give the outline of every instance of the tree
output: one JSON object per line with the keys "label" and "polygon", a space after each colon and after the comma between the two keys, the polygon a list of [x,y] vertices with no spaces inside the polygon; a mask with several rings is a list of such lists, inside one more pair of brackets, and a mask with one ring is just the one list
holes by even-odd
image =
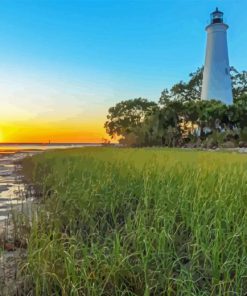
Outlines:
{"label": "tree", "polygon": [[234,125],[242,129],[245,127],[247,127],[247,94],[246,94],[237,98],[234,104],[228,107],[228,111],[229,121]]}
{"label": "tree", "polygon": [[237,100],[245,95],[247,95],[247,71],[243,71],[241,72],[237,71],[234,67],[231,67],[231,74],[233,90],[233,94],[234,102],[238,101]]}
{"label": "tree", "polygon": [[225,123],[225,117],[227,110],[227,106],[223,103],[221,101],[213,100],[204,100],[199,102],[199,121],[202,122],[208,127],[213,130],[214,129],[221,123]]}
{"label": "tree", "polygon": [[[181,135],[180,125],[184,108],[182,101],[173,100],[169,100],[167,97],[163,102],[163,106],[157,109],[153,113],[148,116],[146,120],[146,124],[149,124],[150,128],[149,129],[153,143],[165,144],[170,146],[171,144],[176,142]],[[172,136],[174,136],[174,141],[170,141]],[[170,139],[167,141],[167,137]]]}
{"label": "tree", "polygon": [[194,72],[189,74],[190,79],[189,82],[185,82],[181,81],[173,86],[169,92],[166,88],[161,94],[160,98],[159,103],[163,105],[167,100],[171,100],[172,99],[178,101],[184,102],[194,100],[200,100],[202,84],[203,71],[203,67],[200,68],[199,68]]}
{"label": "tree", "polygon": [[144,120],[147,115],[151,113],[158,107],[156,103],[143,98],[137,98],[135,99],[122,101],[109,109],[108,111],[107,120],[104,125],[108,134],[113,138],[116,136],[124,136],[134,131],[136,127],[138,127]]}
{"label": "tree", "polygon": [[175,98],[177,100],[183,101],[183,102],[187,101],[196,100],[200,100],[201,95],[202,83],[203,71],[203,67],[200,67],[202,68],[198,68],[195,72],[189,74],[190,79],[188,83],[181,81],[174,85],[171,89],[171,97]]}
{"label": "tree", "polygon": [[[199,68],[189,75],[190,78],[188,82],[181,81],[173,86],[170,90],[164,89],[161,94],[158,104],[148,101],[147,99],[139,98],[123,101],[110,108],[107,116],[107,120],[104,125],[108,134],[112,137],[118,136],[122,137],[121,142],[131,146],[148,146],[159,145],[174,146],[193,141],[198,143],[207,138],[214,137],[215,139],[220,138],[218,142],[233,140],[236,142],[242,134],[242,139],[245,139],[247,127],[247,71],[239,72],[235,69],[231,67],[231,75],[233,86],[234,103],[228,106],[220,101],[214,100],[200,100],[200,96],[202,85],[202,80],[203,68]],[[191,133],[197,126],[201,131],[201,138],[198,142],[198,136]],[[203,132],[207,128],[212,132],[211,136]],[[224,134],[222,132],[224,127]]]}
{"label": "tree", "polygon": [[[190,78],[188,82],[181,81],[173,86],[170,90],[166,89],[162,92],[159,102],[161,105],[167,100],[178,100],[184,102],[196,100],[200,100],[201,96],[203,76],[203,67],[199,67],[196,71],[189,74]],[[233,67],[231,67],[230,72],[232,81],[233,93],[234,102],[239,98],[244,96],[247,92],[247,71],[240,72]]]}

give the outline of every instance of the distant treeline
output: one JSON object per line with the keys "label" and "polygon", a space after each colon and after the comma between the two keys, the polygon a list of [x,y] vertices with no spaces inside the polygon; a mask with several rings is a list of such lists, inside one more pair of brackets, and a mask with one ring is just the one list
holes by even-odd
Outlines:
{"label": "distant treeline", "polygon": [[216,100],[201,100],[200,97],[202,85],[202,78],[203,68],[199,68],[194,72],[189,75],[189,81],[185,82],[181,81],[173,86],[170,90],[166,89],[162,92],[160,97],[157,103],[144,98],[138,98],[121,101],[108,110],[107,120],[104,125],[108,134],[113,138],[119,137],[121,143],[130,146],[141,146],[198,147],[213,148],[218,146],[229,148],[237,146],[247,146],[247,71],[240,72],[232,67],[231,72],[234,101],[232,105],[226,105],[220,101]]}

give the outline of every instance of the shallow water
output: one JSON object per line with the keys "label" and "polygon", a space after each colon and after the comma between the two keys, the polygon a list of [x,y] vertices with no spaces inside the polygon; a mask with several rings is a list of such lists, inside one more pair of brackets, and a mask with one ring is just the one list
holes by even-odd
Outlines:
{"label": "shallow water", "polygon": [[5,154],[5,153],[9,154],[10,153],[14,153],[17,151],[31,151],[40,150],[45,151],[43,150],[58,149],[62,149],[79,147],[92,146],[101,146],[101,144],[93,143],[68,143],[44,144],[2,144],[4,143],[0,144],[0,154]]}
{"label": "shallow water", "polygon": [[22,178],[19,172],[20,168],[15,162],[25,157],[34,153],[35,152],[18,152],[17,151],[10,153],[0,153],[0,221],[7,218],[13,206],[20,204],[25,202],[25,193],[24,195],[25,190]]}
{"label": "shallow water", "polygon": [[26,193],[25,187],[22,176],[20,174],[20,167],[15,162],[28,156],[36,154],[46,150],[53,149],[63,149],[76,147],[95,146],[99,146],[99,144],[46,144],[1,144],[0,147],[0,221],[5,220],[10,215],[11,209],[17,205],[20,205],[26,202]]}

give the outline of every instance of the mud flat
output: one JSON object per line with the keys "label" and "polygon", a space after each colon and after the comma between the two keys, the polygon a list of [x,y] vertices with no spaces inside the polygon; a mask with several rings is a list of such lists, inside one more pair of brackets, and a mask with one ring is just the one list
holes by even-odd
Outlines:
{"label": "mud flat", "polygon": [[11,153],[4,152],[3,155],[0,151],[0,232],[1,234],[3,225],[6,225],[6,220],[10,219],[11,212],[15,209],[21,209],[24,205],[28,197],[31,197],[23,181],[23,177],[20,173],[21,168],[19,163],[17,162],[26,157],[38,152],[9,152]]}
{"label": "mud flat", "polygon": [[26,255],[26,248],[20,237],[16,233],[16,228],[15,224],[20,214],[31,220],[35,204],[33,201],[33,192],[24,183],[23,177],[21,174],[21,167],[18,162],[22,159],[40,152],[41,151],[0,151],[0,295],[17,295],[18,287],[22,284],[22,280],[18,275],[18,269],[19,263]]}

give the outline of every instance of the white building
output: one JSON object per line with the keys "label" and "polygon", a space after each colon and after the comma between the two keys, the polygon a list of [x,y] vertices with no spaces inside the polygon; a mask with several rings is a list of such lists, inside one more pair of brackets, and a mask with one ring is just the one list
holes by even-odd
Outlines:
{"label": "white building", "polygon": [[201,98],[202,100],[215,99],[220,100],[226,104],[230,104],[233,102],[232,89],[232,84],[230,74],[229,60],[228,55],[227,36],[227,32],[228,26],[223,21],[223,13],[216,9],[211,15],[211,23],[206,28],[207,34],[207,38],[206,55],[203,76],[203,80]]}

